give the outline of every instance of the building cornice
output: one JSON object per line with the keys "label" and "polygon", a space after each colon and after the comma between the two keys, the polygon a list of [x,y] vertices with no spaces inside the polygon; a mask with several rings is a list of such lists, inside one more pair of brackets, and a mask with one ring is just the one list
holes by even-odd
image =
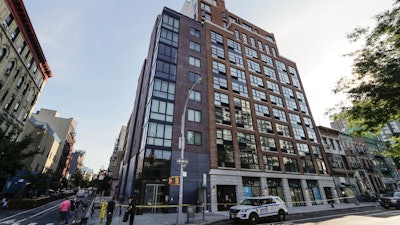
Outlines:
{"label": "building cornice", "polygon": [[30,48],[34,59],[35,60],[45,79],[49,78],[53,76],[36,35],[33,27],[22,0],[6,0],[7,5],[8,5],[11,12],[14,16],[15,21],[20,29],[25,41]]}

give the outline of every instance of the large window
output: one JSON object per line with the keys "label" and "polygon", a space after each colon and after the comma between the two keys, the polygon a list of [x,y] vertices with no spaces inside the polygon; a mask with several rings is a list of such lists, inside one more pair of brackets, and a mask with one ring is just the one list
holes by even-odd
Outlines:
{"label": "large window", "polygon": [[319,189],[318,184],[319,183],[315,180],[307,180],[307,185],[310,197],[311,203],[314,205],[318,205],[323,204],[323,203]]}
{"label": "large window", "polygon": [[243,128],[252,130],[253,128],[253,124],[251,115],[250,102],[240,98],[235,97],[234,99],[235,111],[236,122],[238,127],[242,127]]}
{"label": "large window", "polygon": [[264,154],[263,158],[265,167],[265,171],[281,171],[280,165],[279,158],[278,156],[265,156]]}
{"label": "large window", "polygon": [[177,49],[168,45],[161,43],[159,43],[158,52],[158,59],[161,59],[171,63],[175,63],[176,65],[177,59]]}
{"label": "large window", "polygon": [[160,41],[166,44],[171,45],[175,47],[178,47],[178,34],[170,30],[164,29],[166,28],[161,28]]}
{"label": "large window", "polygon": [[173,120],[174,108],[174,104],[169,102],[161,101],[156,99],[152,99],[151,105],[151,109],[150,118],[153,119],[163,121],[172,122]]}
{"label": "large window", "polygon": [[162,28],[163,27],[164,27],[175,32],[179,32],[179,20],[170,16],[166,14],[163,14]]}
{"label": "large window", "polygon": [[224,124],[231,125],[230,112],[230,110],[228,106],[215,106],[215,122],[220,124]]}
{"label": "large window", "polygon": [[255,103],[255,105],[254,103],[256,115],[260,116],[264,116],[269,117],[270,115],[269,109],[268,106],[263,105]]}
{"label": "large window", "polygon": [[258,131],[262,133],[273,133],[272,123],[269,121],[264,120],[260,119],[257,119]]}
{"label": "large window", "polygon": [[218,158],[218,166],[221,167],[228,167],[233,168],[235,167],[234,162],[234,155],[233,148],[232,135],[230,130],[221,129],[217,129],[216,132],[217,137],[216,142],[217,142]]}
{"label": "large window", "polygon": [[299,170],[297,162],[297,158],[293,158],[283,157],[283,161],[285,168],[286,172],[299,172]]}
{"label": "large window", "polygon": [[283,153],[294,154],[295,154],[293,142],[288,140],[281,140],[283,139],[279,140],[279,142],[280,148]]}
{"label": "large window", "polygon": [[291,198],[293,206],[303,206],[307,205],[305,203],[300,180],[294,179],[290,179],[288,180],[290,192],[291,194]]}
{"label": "large window", "polygon": [[283,192],[282,181],[283,180],[276,178],[268,178],[267,181],[268,191],[268,195],[277,196],[279,196],[284,202],[285,200]]}
{"label": "large window", "polygon": [[277,151],[276,144],[275,145],[275,140],[274,138],[261,136],[260,138],[261,150],[264,151]]}
{"label": "large window", "polygon": [[175,85],[176,84],[165,81],[163,81],[158,79],[154,79],[153,86],[153,96],[171,100],[174,100],[175,90]]}
{"label": "large window", "polygon": [[158,146],[171,147],[172,139],[172,126],[170,125],[163,124],[151,122],[148,123],[147,140],[147,144],[152,145]]}
{"label": "large window", "polygon": [[190,145],[195,145],[200,146],[202,143],[202,134],[199,132],[192,131],[188,131],[187,134],[187,144]]}
{"label": "large window", "polygon": [[176,65],[168,63],[163,61],[157,60],[156,65],[156,69],[155,76],[162,78],[169,79],[167,80],[175,81],[176,77]]}
{"label": "large window", "polygon": [[256,148],[256,144],[254,135],[238,132],[237,135],[238,135],[238,139],[240,152],[240,156],[241,168],[246,169],[259,169],[258,157]]}

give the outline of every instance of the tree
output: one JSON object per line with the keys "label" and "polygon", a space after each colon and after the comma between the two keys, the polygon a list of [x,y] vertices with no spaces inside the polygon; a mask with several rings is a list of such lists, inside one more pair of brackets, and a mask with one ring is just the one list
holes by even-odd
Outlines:
{"label": "tree", "polygon": [[[331,109],[328,114],[335,119],[343,119],[347,121],[350,127],[353,127],[356,134],[361,135],[367,133],[379,133],[386,124],[400,119],[400,0],[394,0],[393,8],[375,16],[376,24],[374,28],[370,30],[367,28],[357,28],[347,36],[350,41],[365,41],[364,45],[358,50],[348,55],[354,58],[351,77],[342,78],[337,82],[333,92],[345,94],[348,102],[339,104],[335,109]],[[400,156],[400,134],[396,134],[391,141],[392,145],[388,152],[393,156]]]}
{"label": "tree", "polygon": [[26,137],[21,140],[22,141],[18,141],[13,137],[17,136],[13,133],[6,135],[6,133],[0,130],[0,187],[2,188],[8,178],[16,175],[19,169],[20,170],[24,168],[23,160],[32,156],[38,153],[38,150],[26,151],[26,149],[32,141],[30,137]]}
{"label": "tree", "polygon": [[78,170],[72,175],[71,180],[71,182],[74,187],[82,187],[80,188],[86,187],[88,186],[88,182],[83,176],[83,175],[80,170]]}

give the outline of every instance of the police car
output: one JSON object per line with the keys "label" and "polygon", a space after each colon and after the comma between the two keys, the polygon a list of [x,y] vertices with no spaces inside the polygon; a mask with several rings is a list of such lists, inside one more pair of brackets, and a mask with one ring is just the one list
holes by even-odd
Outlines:
{"label": "police car", "polygon": [[262,197],[250,197],[246,198],[238,205],[234,206],[230,208],[230,219],[236,222],[241,222],[245,221],[251,224],[257,224],[261,218],[272,217],[276,217],[280,221],[285,221],[288,211],[286,207],[285,202],[277,196],[264,196]]}

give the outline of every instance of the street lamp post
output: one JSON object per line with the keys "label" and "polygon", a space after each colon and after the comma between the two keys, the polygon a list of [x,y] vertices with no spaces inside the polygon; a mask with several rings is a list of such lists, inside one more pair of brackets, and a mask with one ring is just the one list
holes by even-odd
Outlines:
{"label": "street lamp post", "polygon": [[202,78],[200,76],[199,78],[193,85],[190,89],[187,96],[184,106],[182,114],[181,123],[181,136],[179,140],[179,144],[181,149],[181,155],[180,159],[177,160],[180,165],[180,171],[179,192],[179,201],[177,219],[177,225],[181,225],[185,224],[183,216],[182,208],[183,200],[183,169],[188,163],[188,161],[184,159],[185,141],[185,137],[184,133],[185,127],[185,118],[188,101],[194,87],[200,82]]}

